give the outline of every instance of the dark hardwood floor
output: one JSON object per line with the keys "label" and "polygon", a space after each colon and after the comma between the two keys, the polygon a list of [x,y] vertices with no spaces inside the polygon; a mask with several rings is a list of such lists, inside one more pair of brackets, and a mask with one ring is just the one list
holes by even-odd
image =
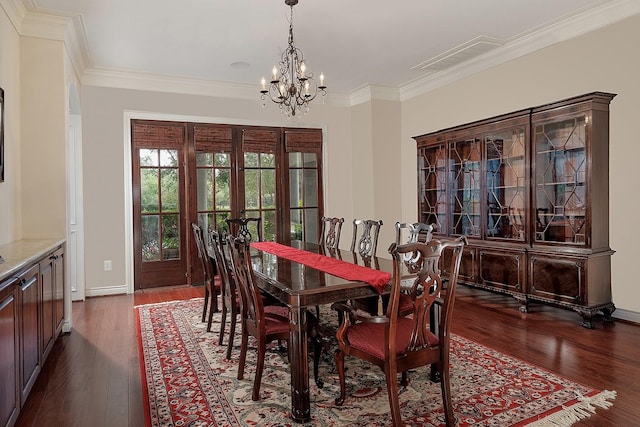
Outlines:
{"label": "dark hardwood floor", "polygon": [[[203,287],[175,287],[168,289],[146,290],[136,294],[93,298],[73,303],[73,331],[58,339],[18,419],[17,426],[72,426],[91,427],[144,426],[144,414],[140,376],[140,365],[134,305],[197,297],[203,295]],[[517,302],[512,298],[460,286],[455,308],[453,332],[595,388],[618,391],[611,409],[598,409],[596,414],[575,426],[640,426],[640,326],[619,321],[607,324],[598,321],[596,330],[586,330],[579,325],[580,318],[576,313],[552,307],[532,304],[530,313],[519,313]]]}

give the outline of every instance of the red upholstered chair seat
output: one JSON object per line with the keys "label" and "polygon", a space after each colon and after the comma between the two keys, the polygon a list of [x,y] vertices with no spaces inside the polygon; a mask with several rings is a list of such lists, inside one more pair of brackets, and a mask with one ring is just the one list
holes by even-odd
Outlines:
{"label": "red upholstered chair seat", "polygon": [[[367,323],[363,322],[351,326],[347,331],[347,339],[351,347],[370,354],[381,359],[385,358],[386,339],[385,338],[385,324],[375,323]],[[408,345],[413,325],[413,320],[406,318],[399,318],[398,323],[396,342],[397,355],[406,352]],[[427,332],[427,339],[430,346],[437,346],[439,341],[437,336],[430,332]]]}

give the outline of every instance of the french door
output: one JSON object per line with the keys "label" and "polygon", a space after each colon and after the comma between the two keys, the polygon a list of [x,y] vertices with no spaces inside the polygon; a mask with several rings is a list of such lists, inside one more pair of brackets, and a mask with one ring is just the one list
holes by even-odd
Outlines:
{"label": "french door", "polygon": [[187,280],[186,274],[188,261],[185,214],[185,155],[186,123],[132,121],[132,161],[134,252],[134,285],[135,289],[185,284]]}
{"label": "french door", "polygon": [[318,129],[291,129],[196,123],[181,123],[134,120],[131,125],[132,135],[134,230],[134,280],[136,289],[159,286],[198,283],[202,283],[202,268],[190,230],[190,222],[196,222],[206,230],[227,228],[225,219],[233,217],[262,217],[261,233],[264,240],[288,243],[293,239],[317,242],[322,208],[322,132]]}

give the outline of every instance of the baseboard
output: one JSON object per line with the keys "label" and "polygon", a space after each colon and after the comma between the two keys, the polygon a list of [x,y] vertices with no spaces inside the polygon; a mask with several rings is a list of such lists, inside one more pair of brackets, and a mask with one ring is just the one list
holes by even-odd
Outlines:
{"label": "baseboard", "polygon": [[640,313],[638,312],[627,310],[616,308],[616,310],[612,313],[612,317],[630,322],[636,323],[640,325]]}
{"label": "baseboard", "polygon": [[128,294],[128,289],[127,285],[122,285],[118,286],[110,286],[91,288],[85,288],[85,296],[89,297],[105,296],[114,295]]}

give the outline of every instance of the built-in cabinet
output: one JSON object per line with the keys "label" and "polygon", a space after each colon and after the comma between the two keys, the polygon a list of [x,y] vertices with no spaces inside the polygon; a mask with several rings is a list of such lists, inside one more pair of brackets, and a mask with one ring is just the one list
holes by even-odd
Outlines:
{"label": "built-in cabinet", "polygon": [[0,426],[11,426],[15,424],[19,413],[27,398],[55,341],[61,332],[64,319],[64,243],[51,245],[46,242],[32,242],[26,241],[0,246],[0,255],[5,256],[5,262],[0,263]]}
{"label": "built-in cabinet", "polygon": [[582,316],[584,327],[593,328],[593,317],[601,313],[607,321],[615,309],[611,296],[610,258],[613,253],[609,245],[609,104],[615,94],[596,92],[416,137],[418,159],[418,221],[437,225],[436,235],[444,237],[466,236],[470,244],[465,249],[460,269],[460,280],[469,285],[512,295],[521,302],[520,309],[527,312],[530,300],[558,305],[574,310]]}

